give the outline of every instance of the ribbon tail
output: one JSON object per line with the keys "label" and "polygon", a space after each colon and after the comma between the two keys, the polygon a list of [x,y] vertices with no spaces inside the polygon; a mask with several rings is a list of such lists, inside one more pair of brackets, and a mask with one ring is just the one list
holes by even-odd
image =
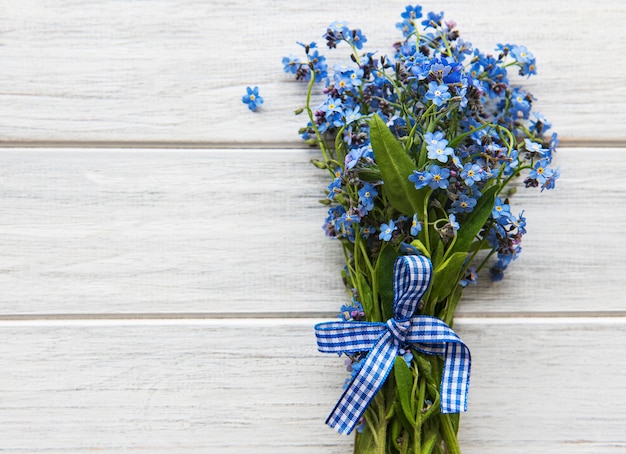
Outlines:
{"label": "ribbon tail", "polygon": [[387,331],[382,334],[373,348],[368,354],[362,367],[350,385],[344,392],[326,421],[328,425],[342,434],[350,434],[356,426],[373,398],[386,380],[393,366],[398,350],[392,339],[392,335]]}
{"label": "ribbon tail", "polygon": [[408,338],[409,342],[419,351],[432,355],[444,355],[444,367],[442,375],[440,394],[441,413],[457,413],[467,411],[467,397],[469,389],[471,362],[471,356],[468,348],[450,327],[441,320],[428,316],[416,316],[411,318],[411,328]]}
{"label": "ribbon tail", "polygon": [[469,389],[471,362],[471,356],[468,347],[463,343],[459,341],[457,342],[448,342],[446,345],[446,350],[444,358],[444,367],[441,384],[441,413],[457,413],[467,411],[467,397]]}

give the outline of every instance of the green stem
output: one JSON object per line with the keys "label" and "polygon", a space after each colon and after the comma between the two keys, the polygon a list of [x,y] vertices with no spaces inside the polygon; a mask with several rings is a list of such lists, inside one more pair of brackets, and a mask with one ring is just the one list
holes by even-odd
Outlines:
{"label": "green stem", "polygon": [[420,451],[415,451],[416,454],[420,453],[423,454],[431,454],[435,446],[438,437],[436,432],[434,432],[426,439],[421,447]]}
{"label": "green stem", "polygon": [[445,442],[448,449],[448,454],[461,454],[460,446],[459,446],[456,433],[452,425],[449,414],[442,414],[440,419],[441,423],[442,431],[443,438]]}
{"label": "green stem", "polygon": [[374,424],[366,415],[365,420],[366,424],[368,427],[372,435],[372,437],[376,446],[379,446],[379,442],[378,435],[376,431],[376,424]]}
{"label": "green stem", "polygon": [[414,428],[414,435],[413,439],[414,443],[414,452],[419,454],[421,443],[422,421],[422,410],[424,406],[425,394],[425,390],[426,384],[424,378],[421,373],[418,377],[419,386],[419,390],[416,413],[416,424]]}
{"label": "green stem", "polygon": [[379,432],[378,436],[379,442],[377,445],[378,451],[379,454],[386,454],[387,425],[387,421],[385,418],[385,411],[384,406],[380,406],[383,407],[379,409],[379,420],[380,418],[379,427]]}
{"label": "green stem", "polygon": [[[313,112],[310,106],[311,102],[311,97],[313,88],[315,81],[315,73],[312,67],[310,71],[311,76],[309,81],[306,98],[305,108],[316,137],[319,146],[325,161],[329,161],[329,154],[325,143],[315,123]],[[333,174],[332,168],[328,170]]]}
{"label": "green stem", "polygon": [[476,273],[480,272],[481,269],[486,265],[489,260],[494,254],[497,251],[493,249],[490,252],[476,269]]}

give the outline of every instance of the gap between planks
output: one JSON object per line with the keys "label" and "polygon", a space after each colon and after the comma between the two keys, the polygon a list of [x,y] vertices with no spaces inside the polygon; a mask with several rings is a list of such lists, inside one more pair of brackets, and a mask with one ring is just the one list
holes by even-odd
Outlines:
{"label": "gap between planks", "polygon": [[[336,319],[337,313],[317,312],[268,312],[266,313],[121,313],[91,314],[13,314],[0,316],[0,326],[29,325],[47,326],[68,325],[139,325],[219,325],[227,323],[240,324],[280,324],[311,325],[320,321]],[[532,324],[543,323],[566,324],[581,324],[590,323],[599,324],[623,323],[626,319],[626,311],[535,311],[537,312],[480,312],[455,315],[455,323],[464,325],[513,323]]]}
{"label": "gap between planks", "polygon": [[[0,141],[0,149],[27,148],[56,149],[64,148],[91,149],[164,149],[245,149],[315,149],[300,141],[280,142],[252,142],[248,143],[234,142],[190,141]],[[559,148],[626,148],[626,139],[609,139],[605,140],[587,139],[574,139],[560,138]]]}

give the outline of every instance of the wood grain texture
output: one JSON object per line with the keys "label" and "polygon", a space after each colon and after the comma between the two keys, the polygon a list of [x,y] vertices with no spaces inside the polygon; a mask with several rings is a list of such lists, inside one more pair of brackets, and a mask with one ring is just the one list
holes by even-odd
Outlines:
{"label": "wood grain texture", "polygon": [[[0,257],[0,314],[241,313],[334,313],[346,299],[339,274],[344,264],[339,244],[325,237],[321,228],[326,211],[318,202],[327,184],[326,175],[308,163],[316,152],[300,150],[212,150],[208,151],[160,150],[58,150],[54,151],[8,150],[0,154]],[[493,283],[483,274],[479,288],[469,288],[458,310],[462,314],[547,311],[624,311],[622,273],[626,264],[626,213],[618,208],[626,195],[626,153],[618,149],[562,149],[556,159],[563,175],[555,191],[522,190],[511,200],[514,213],[525,209],[529,231],[523,242],[524,252],[509,269],[505,281]]]}
{"label": "wood grain texture", "polygon": [[334,245],[326,240],[321,227],[326,211],[318,201],[322,193],[321,176],[308,161],[311,155],[303,151],[239,152],[231,150],[206,152],[152,151],[82,151],[34,152],[19,150],[0,154],[2,194],[0,200],[3,214],[0,250],[3,257],[0,279],[2,313],[31,313],[226,312],[299,311],[330,310],[344,295],[337,282],[340,266]]}
{"label": "wood grain texture", "polygon": [[[338,435],[323,423],[339,395],[346,375],[341,358],[316,353],[312,328],[315,320],[218,321],[136,322],[53,322],[1,323],[0,430],[0,444],[5,452],[99,452],[280,453],[349,453],[352,438]],[[465,319],[456,329],[473,351],[473,363],[469,410],[462,418],[461,441],[464,454],[507,453],[616,453],[625,450],[626,395],[621,379],[626,372],[622,348],[626,340],[625,319],[598,320],[592,324],[557,318],[549,321]]]}
{"label": "wood grain texture", "polygon": [[[0,15],[0,142],[58,142],[87,141],[176,142],[195,141],[232,144],[299,143],[297,131],[305,119],[291,115],[303,102],[304,87],[282,73],[281,57],[299,51],[295,41],[320,41],[326,26],[334,20],[349,20],[351,24],[362,28],[368,37],[367,49],[387,53],[398,36],[394,26],[406,1],[317,1],[314,7],[286,0],[268,2],[180,0],[119,1],[95,0],[81,1],[1,0]],[[496,0],[469,2],[458,0],[442,2],[424,1],[424,10],[446,11],[446,17],[457,22],[464,38],[486,52],[501,42],[525,44],[538,58],[539,76],[526,82],[537,98],[538,110],[545,114],[564,138],[574,140],[625,140],[623,100],[626,96],[626,86],[621,82],[626,60],[626,7],[622,2],[573,0],[509,2],[505,5]],[[240,100],[247,86],[259,85],[266,102],[260,114],[250,114]],[[339,50],[330,62],[346,58]]]}

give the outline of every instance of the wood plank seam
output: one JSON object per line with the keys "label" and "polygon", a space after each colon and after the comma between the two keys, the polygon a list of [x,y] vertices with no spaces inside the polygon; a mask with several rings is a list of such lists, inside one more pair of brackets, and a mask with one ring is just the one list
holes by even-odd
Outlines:
{"label": "wood plank seam", "polygon": [[[0,149],[27,148],[32,149],[39,148],[44,149],[79,148],[102,149],[117,149],[122,148],[131,150],[136,149],[183,149],[187,150],[200,149],[240,149],[251,150],[258,149],[263,150],[270,149],[274,150],[283,149],[292,150],[296,149],[303,150],[316,150],[300,141],[251,142],[247,143],[216,141],[178,141],[174,140],[160,141],[121,141],[117,140],[97,141],[83,141],[79,140],[61,141],[0,141]],[[558,149],[569,148],[626,148],[626,139],[574,139],[562,138]]]}
{"label": "wood plank seam", "polygon": [[[335,319],[338,313],[322,311],[317,312],[306,311],[304,312],[185,312],[161,313],[86,313],[32,314],[0,314],[0,322],[45,321],[89,321],[93,320],[110,321],[154,321],[161,320],[168,321],[185,320],[189,321],[218,320],[240,320],[244,319],[255,320],[277,319],[284,320],[291,319],[295,320],[304,319]],[[476,319],[498,319],[515,320],[531,318],[552,320],[565,318],[570,319],[621,319],[626,318],[626,311],[509,311],[460,313],[455,316],[455,320],[466,321]]]}

